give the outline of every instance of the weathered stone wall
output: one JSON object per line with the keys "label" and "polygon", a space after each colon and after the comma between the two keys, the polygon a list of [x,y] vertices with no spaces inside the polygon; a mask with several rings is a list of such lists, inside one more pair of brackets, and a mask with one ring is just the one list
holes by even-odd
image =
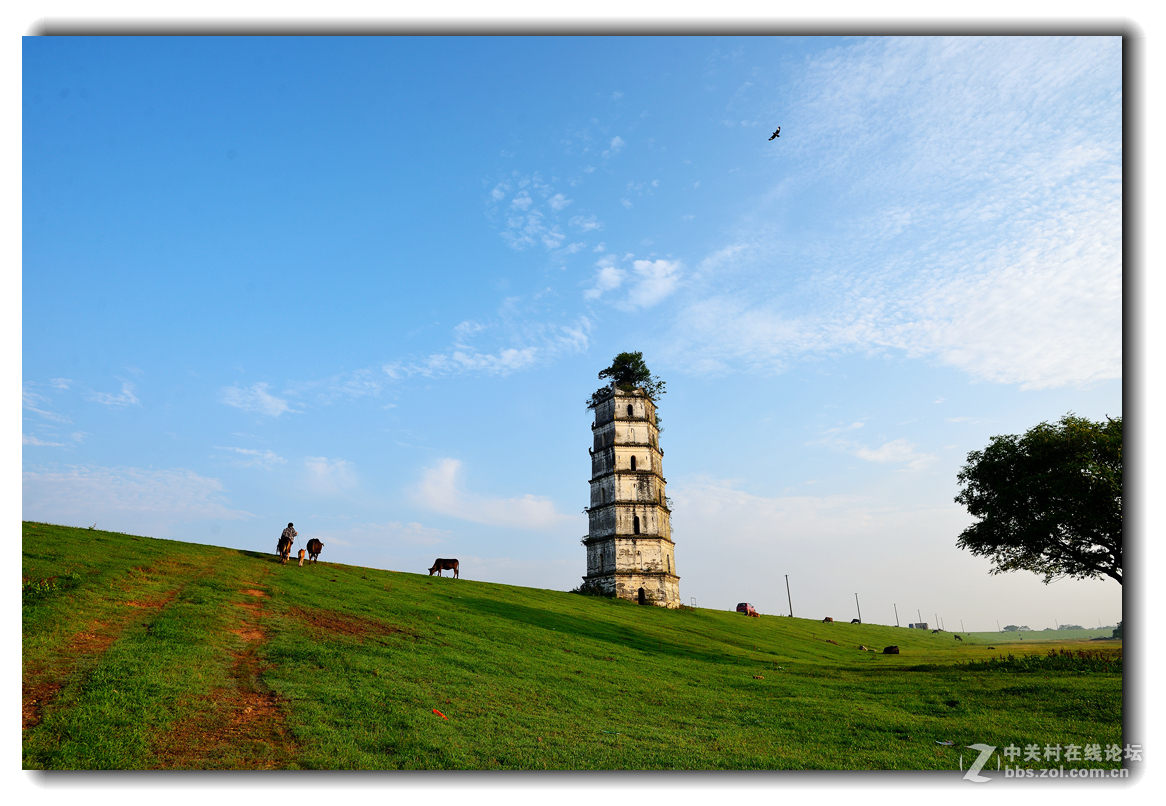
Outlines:
{"label": "weathered stone wall", "polygon": [[669,511],[667,507],[654,404],[640,389],[629,393],[616,391],[596,406],[593,430],[591,495],[587,547],[587,579],[624,598],[638,600],[640,588],[644,589],[645,602],[675,608],[680,602]]}
{"label": "weathered stone wall", "polygon": [[636,472],[636,474],[609,474],[592,480],[590,509],[616,503],[656,504],[666,507],[665,483],[662,478],[653,474]]}

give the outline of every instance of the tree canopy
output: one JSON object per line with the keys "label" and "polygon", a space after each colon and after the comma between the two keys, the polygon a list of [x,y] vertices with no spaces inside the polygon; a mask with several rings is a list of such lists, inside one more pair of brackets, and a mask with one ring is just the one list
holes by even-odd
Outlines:
{"label": "tree canopy", "polygon": [[[665,393],[665,382],[651,372],[646,365],[641,352],[622,352],[615,357],[611,365],[598,373],[598,379],[611,379],[621,390],[629,391],[635,388],[642,389],[653,402],[658,402],[660,396]],[[596,391],[586,402],[587,408],[592,408],[607,396],[607,388],[603,387]]]}
{"label": "tree canopy", "polygon": [[1060,578],[1112,578],[1122,583],[1122,417],[1095,422],[1068,413],[1055,425],[1043,422],[1021,435],[995,436],[984,450],[968,453],[967,463],[956,476],[963,490],[955,498],[977,521],[962,531],[956,546],[994,560],[993,575],[1021,569],[1043,575],[1045,584]]}

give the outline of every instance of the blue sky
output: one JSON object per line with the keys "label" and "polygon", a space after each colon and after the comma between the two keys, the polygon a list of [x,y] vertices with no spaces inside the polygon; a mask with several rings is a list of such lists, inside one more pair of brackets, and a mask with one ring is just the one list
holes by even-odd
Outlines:
{"label": "blue sky", "polygon": [[286,522],[326,544],[323,560],[423,572],[436,556],[459,556],[465,577],[555,589],[574,588],[584,571],[590,415],[582,405],[615,353],[637,349],[669,386],[660,409],[682,599],[721,609],[749,600],[765,613],[788,612],[783,576],[789,574],[795,616],[852,618],[856,591],[867,622],[943,618],[948,629],[1114,623],[1122,617],[1120,586],[1110,581],[1042,583],[1034,574],[988,575],[989,564],[954,548],[969,517],[954,501],[957,472],[969,451],[1070,411],[1095,419],[1122,414],[1122,48],[1120,38],[640,38],[25,38],[23,43],[23,518],[269,551]]}

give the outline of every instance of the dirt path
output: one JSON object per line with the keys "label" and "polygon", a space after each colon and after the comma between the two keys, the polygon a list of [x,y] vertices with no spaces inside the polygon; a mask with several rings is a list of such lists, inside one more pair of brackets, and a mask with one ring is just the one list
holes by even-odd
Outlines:
{"label": "dirt path", "polygon": [[128,627],[146,621],[172,601],[182,591],[181,587],[147,599],[130,600],[124,603],[125,610],[103,620],[94,620],[63,643],[57,662],[22,670],[22,731],[34,728],[41,723],[45,709],[68,683],[74,672],[104,654]]}
{"label": "dirt path", "polygon": [[241,638],[244,646],[232,652],[232,665],[228,680],[205,695],[200,708],[194,716],[179,723],[154,747],[159,769],[264,769],[283,768],[299,754],[285,722],[279,698],[262,683],[261,676],[265,668],[260,659],[260,649],[266,640],[261,620],[267,594],[258,589],[246,588],[241,591],[247,599],[237,605],[229,631]]}

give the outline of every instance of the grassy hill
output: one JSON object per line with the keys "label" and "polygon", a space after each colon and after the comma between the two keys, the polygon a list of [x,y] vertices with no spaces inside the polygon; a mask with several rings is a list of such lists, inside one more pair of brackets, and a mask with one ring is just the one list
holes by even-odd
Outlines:
{"label": "grassy hill", "polygon": [[[963,745],[1121,743],[1121,643],[1067,642],[1022,663],[1005,657],[1033,651],[1022,644],[959,642],[946,633],[691,609],[674,611],[561,592],[331,564],[281,566],[274,555],[28,522],[23,525],[23,758],[25,768],[510,768],[533,769],[958,769]],[[892,643],[901,654],[881,654]]]}

